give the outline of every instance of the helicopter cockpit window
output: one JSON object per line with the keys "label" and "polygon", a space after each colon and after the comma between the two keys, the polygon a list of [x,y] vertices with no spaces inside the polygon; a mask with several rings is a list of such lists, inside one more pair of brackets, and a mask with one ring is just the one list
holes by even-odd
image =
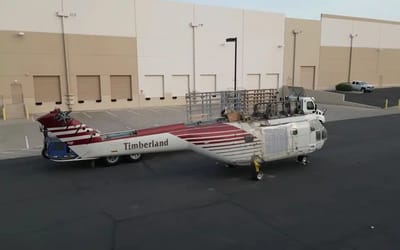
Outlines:
{"label": "helicopter cockpit window", "polygon": [[314,104],[313,102],[309,101],[307,103],[307,109],[310,110],[314,110],[315,109]]}
{"label": "helicopter cockpit window", "polygon": [[322,139],[327,139],[327,133],[326,129],[323,129],[322,132]]}
{"label": "helicopter cockpit window", "polygon": [[321,131],[317,131],[316,134],[316,140],[319,141],[321,140]]}

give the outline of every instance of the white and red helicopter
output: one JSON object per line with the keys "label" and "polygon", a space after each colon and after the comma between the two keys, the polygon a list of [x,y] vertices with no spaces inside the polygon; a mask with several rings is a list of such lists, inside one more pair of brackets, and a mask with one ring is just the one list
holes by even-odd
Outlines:
{"label": "white and red helicopter", "polygon": [[137,161],[141,159],[142,154],[171,151],[191,150],[210,157],[229,165],[252,165],[255,179],[260,180],[264,177],[260,167],[262,163],[291,157],[297,157],[298,161],[304,164],[308,163],[307,155],[322,148],[327,138],[327,132],[322,123],[325,119],[322,112],[318,110],[313,98],[307,97],[297,98],[294,102],[287,98],[282,102],[277,101],[277,90],[267,90],[248,90],[195,93],[186,95],[189,122],[144,129],[124,131],[104,134],[71,117],[69,113],[56,109],[36,120],[41,123],[41,130],[44,136],[44,147],[42,153],[45,158],[60,162],[103,159],[107,165],[115,165],[123,158],[129,161]]}

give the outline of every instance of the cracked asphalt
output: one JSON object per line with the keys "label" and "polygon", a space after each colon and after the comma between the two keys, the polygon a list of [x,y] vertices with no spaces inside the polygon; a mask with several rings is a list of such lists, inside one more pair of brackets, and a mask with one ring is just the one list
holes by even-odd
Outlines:
{"label": "cracked asphalt", "polygon": [[1,249],[210,249],[400,249],[399,229],[400,193],[398,153],[400,147],[399,114],[331,122],[326,124],[328,131],[328,143],[322,150],[311,155],[311,164],[305,167],[298,165],[292,158],[270,163],[263,167],[266,175],[262,182],[251,181],[249,168],[226,168],[220,163],[192,152],[181,152],[146,155],[141,162],[121,164],[117,166],[92,168],[89,163],[57,164],[37,157],[0,160],[0,239]]}

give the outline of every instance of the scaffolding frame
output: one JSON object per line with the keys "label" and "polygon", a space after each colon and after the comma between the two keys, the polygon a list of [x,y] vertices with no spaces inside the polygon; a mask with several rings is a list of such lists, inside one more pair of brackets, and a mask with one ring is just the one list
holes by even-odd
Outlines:
{"label": "scaffolding frame", "polygon": [[239,112],[242,117],[253,117],[257,113],[257,109],[263,104],[269,104],[278,103],[279,90],[275,89],[255,89],[251,90],[224,91],[210,92],[196,92],[190,93],[185,95],[186,103],[187,122],[191,122],[206,121],[221,118],[225,114],[232,112]]}

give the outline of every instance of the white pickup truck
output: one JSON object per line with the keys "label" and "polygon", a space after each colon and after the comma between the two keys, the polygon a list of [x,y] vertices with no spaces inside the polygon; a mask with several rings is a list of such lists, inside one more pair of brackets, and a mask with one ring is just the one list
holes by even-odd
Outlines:
{"label": "white pickup truck", "polygon": [[355,80],[356,81],[352,81],[350,84],[353,90],[357,91],[361,91],[362,93],[371,92],[374,90],[374,86],[363,81],[359,81]]}

